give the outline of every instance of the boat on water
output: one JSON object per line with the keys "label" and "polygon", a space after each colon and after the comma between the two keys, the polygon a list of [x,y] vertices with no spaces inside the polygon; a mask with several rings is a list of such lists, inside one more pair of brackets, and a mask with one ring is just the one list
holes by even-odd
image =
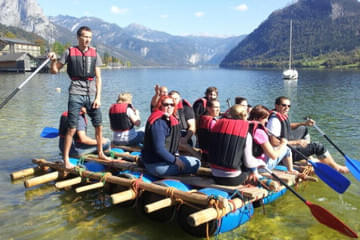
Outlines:
{"label": "boat on water", "polygon": [[[196,237],[208,237],[233,230],[249,221],[254,213],[254,208],[274,201],[287,192],[285,187],[274,190],[272,183],[278,183],[269,175],[265,175],[261,185],[250,185],[228,186],[216,185],[211,176],[210,168],[201,167],[196,175],[173,176],[166,178],[160,178],[149,175],[137,160],[139,159],[139,152],[135,151],[130,153],[128,148],[121,149],[113,148],[110,154],[113,160],[109,161],[98,159],[96,155],[88,155],[78,159],[70,158],[71,162],[79,167],[70,170],[65,169],[62,162],[50,162],[43,159],[34,159],[33,163],[39,165],[34,168],[22,170],[11,174],[13,180],[26,178],[24,184],[27,188],[53,182],[58,189],[74,189],[78,194],[99,189],[110,195],[113,206],[122,207],[135,206],[138,212],[153,220],[162,222],[176,219],[179,226],[187,233]],[[298,179],[294,176],[281,170],[273,170],[283,181],[290,185],[294,185]],[[28,178],[32,175],[37,175],[36,177]]]}
{"label": "boat on water", "polygon": [[292,68],[292,20],[290,20],[290,32],[289,49],[289,62],[288,69],[284,70],[282,74],[284,80],[297,80],[298,78],[298,71],[294,68]]}

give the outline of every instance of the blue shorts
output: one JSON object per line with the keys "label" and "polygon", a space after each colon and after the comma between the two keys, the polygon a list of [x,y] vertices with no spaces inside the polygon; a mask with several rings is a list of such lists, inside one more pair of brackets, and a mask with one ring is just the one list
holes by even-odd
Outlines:
{"label": "blue shorts", "polygon": [[95,109],[91,107],[95,99],[95,96],[84,95],[70,94],[69,93],[68,108],[68,127],[71,128],[76,128],[78,123],[79,113],[80,113],[81,107],[85,107],[87,109],[87,113],[91,119],[92,124],[94,127],[101,126],[102,124],[102,114],[100,108]]}

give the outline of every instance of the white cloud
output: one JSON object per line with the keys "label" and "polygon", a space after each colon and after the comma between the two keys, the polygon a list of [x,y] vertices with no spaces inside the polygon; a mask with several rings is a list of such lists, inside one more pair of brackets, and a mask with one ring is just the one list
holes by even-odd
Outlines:
{"label": "white cloud", "polygon": [[120,8],[116,6],[112,6],[111,8],[111,12],[115,14],[124,14],[128,12],[128,9],[126,8]]}
{"label": "white cloud", "polygon": [[248,6],[245,4],[241,4],[237,6],[236,5],[235,10],[240,11],[247,11],[248,10]]}
{"label": "white cloud", "polygon": [[204,16],[206,14],[204,12],[198,11],[200,12],[195,12],[194,15],[199,18]]}
{"label": "white cloud", "polygon": [[169,18],[168,17],[168,15],[167,14],[164,14],[160,15],[160,18],[165,19]]}

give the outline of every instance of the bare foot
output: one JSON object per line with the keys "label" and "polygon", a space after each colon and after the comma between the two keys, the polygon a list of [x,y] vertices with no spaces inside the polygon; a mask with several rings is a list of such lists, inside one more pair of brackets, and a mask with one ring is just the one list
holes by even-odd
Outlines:
{"label": "bare foot", "polygon": [[75,165],[72,164],[68,162],[68,163],[65,162],[64,164],[66,169],[71,169],[75,168]]}
{"label": "bare foot", "polygon": [[338,165],[336,169],[338,172],[346,174],[349,173],[349,170],[346,166]]}
{"label": "bare foot", "polygon": [[111,161],[112,159],[108,157],[102,152],[100,152],[99,154],[98,152],[98,157],[101,159]]}
{"label": "bare foot", "polygon": [[287,172],[289,173],[296,176],[300,174],[299,173],[297,170],[291,170]]}

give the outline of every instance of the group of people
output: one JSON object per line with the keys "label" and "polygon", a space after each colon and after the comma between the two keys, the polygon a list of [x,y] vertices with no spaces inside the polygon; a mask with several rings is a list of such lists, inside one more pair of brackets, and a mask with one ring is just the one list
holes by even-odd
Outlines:
{"label": "group of people", "polygon": [[[208,87],[205,92],[205,96],[197,100],[192,104],[182,98],[180,93],[174,90],[169,92],[165,86],[155,86],[155,94],[150,103],[151,114],[147,120],[144,131],[134,129],[141,125],[139,112],[132,106],[132,95],[128,93],[121,93],[116,102],[109,109],[110,126],[113,132],[112,141],[102,137],[101,90],[101,72],[99,67],[102,63],[96,49],[90,46],[92,35],[91,29],[85,26],[77,30],[78,46],[68,48],[59,60],[54,52],[48,54],[51,61],[51,73],[57,73],[66,63],[68,76],[72,79],[69,90],[68,111],[62,114],[60,124],[60,138],[59,145],[66,169],[74,167],[69,161],[69,156],[78,156],[97,149],[99,158],[109,160],[104,151],[110,148],[110,142],[114,145],[135,145],[142,144],[141,162],[150,174],[158,176],[166,176],[195,173],[202,164],[210,167],[216,183],[224,185],[238,185],[250,180],[255,181],[261,176],[257,173],[265,167],[272,169],[281,162],[286,166],[289,172],[297,174],[293,167],[293,162],[303,158],[298,152],[308,156],[315,154],[320,160],[342,173],[348,173],[348,168],[336,163],[323,145],[309,141],[306,126],[311,126],[315,123],[312,119],[301,123],[289,123],[288,112],[291,106],[289,98],[283,97],[276,98],[275,108],[271,111],[264,106],[258,105],[253,107],[249,105],[246,98],[240,97],[235,98],[235,104],[222,114],[220,110],[220,103],[218,99],[218,91],[216,87]],[[84,114],[88,114],[95,129],[95,140],[86,135],[87,120]],[[294,146],[295,150],[290,149],[288,145]]]}

